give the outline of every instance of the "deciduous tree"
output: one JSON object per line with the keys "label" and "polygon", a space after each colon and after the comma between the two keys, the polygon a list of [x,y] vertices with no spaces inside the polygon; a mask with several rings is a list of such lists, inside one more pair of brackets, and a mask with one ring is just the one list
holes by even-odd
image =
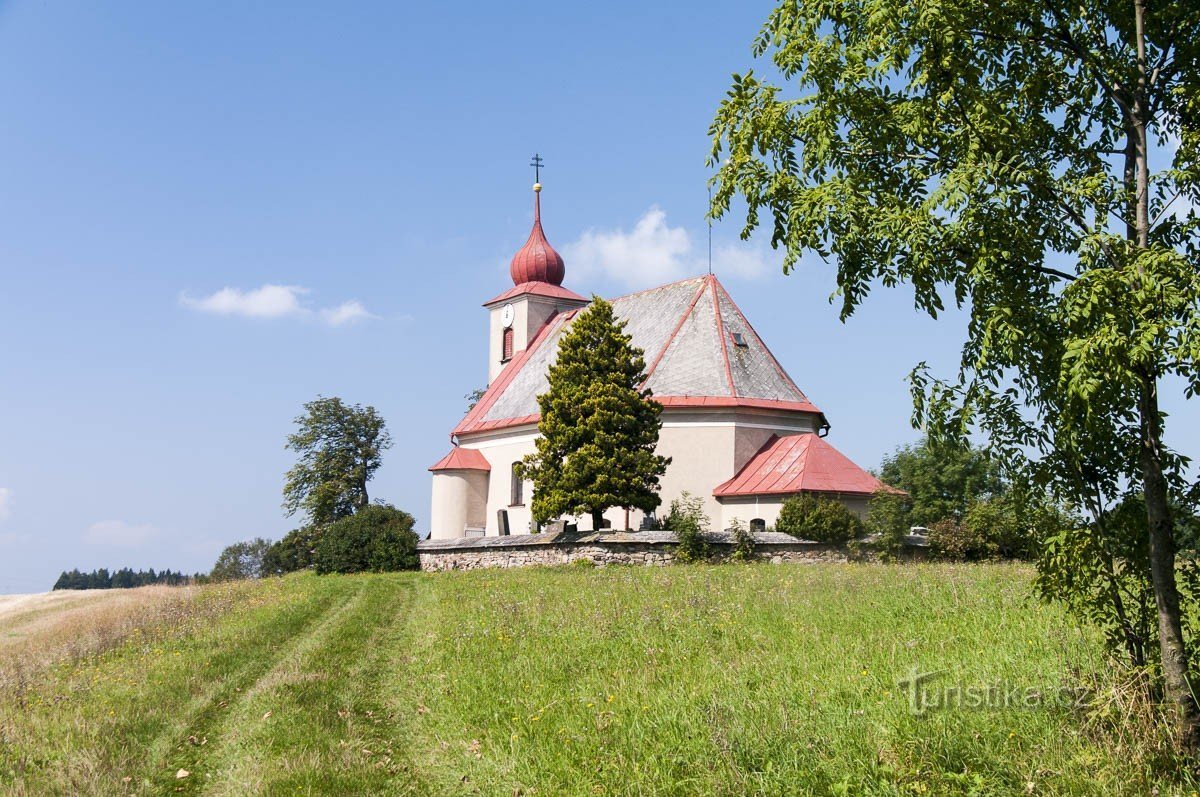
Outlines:
{"label": "deciduous tree", "polygon": [[258,578],[264,576],[263,561],[272,544],[270,540],[258,538],[252,540],[240,542],[227,546],[220,554],[209,575],[211,581],[222,581]]}
{"label": "deciduous tree", "polygon": [[383,419],[373,406],[347,405],[338,397],[327,398],[321,397],[304,405],[305,414],[294,419],[299,429],[288,437],[286,448],[299,453],[299,462],[287,473],[284,489],[284,508],[289,516],[303,510],[313,524],[325,524],[350,515],[369,504],[367,485],[382,461],[382,453],[393,444]]}
{"label": "deciduous tree", "polygon": [[1187,488],[1181,459],[1168,448],[1159,387],[1181,385],[1189,396],[1200,389],[1200,222],[1194,209],[1200,198],[1200,6],[1193,2],[985,2],[981,0],[830,0],[779,4],[753,47],[797,87],[793,93],[752,74],[737,76],[712,125],[714,163],[721,159],[712,212],[720,217],[736,193],[748,202],[746,236],[768,215],[774,245],[785,248],[785,270],[793,269],[807,250],[835,263],[843,319],[853,313],[873,286],[911,285],[916,307],[935,316],[950,302],[971,314],[958,377],[939,381],[921,366],[913,372],[917,419],[936,436],[960,436],[982,426],[1006,463],[1026,465],[1029,478],[1096,516],[1121,502],[1132,489],[1144,493],[1147,574],[1153,586],[1158,644],[1165,692],[1187,745],[1197,744],[1200,724],[1180,617],[1170,501]]}

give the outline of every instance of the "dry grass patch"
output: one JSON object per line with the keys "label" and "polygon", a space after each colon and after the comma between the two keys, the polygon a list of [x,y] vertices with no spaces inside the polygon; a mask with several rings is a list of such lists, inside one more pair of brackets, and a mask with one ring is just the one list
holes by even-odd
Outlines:
{"label": "dry grass patch", "polygon": [[30,683],[54,665],[73,662],[108,651],[129,641],[142,641],[149,644],[168,635],[184,635],[223,613],[235,603],[238,593],[246,591],[247,585],[230,584],[204,588],[190,587],[150,586],[128,589],[53,592],[40,595],[14,596],[0,604],[0,694],[15,692],[18,697]]}

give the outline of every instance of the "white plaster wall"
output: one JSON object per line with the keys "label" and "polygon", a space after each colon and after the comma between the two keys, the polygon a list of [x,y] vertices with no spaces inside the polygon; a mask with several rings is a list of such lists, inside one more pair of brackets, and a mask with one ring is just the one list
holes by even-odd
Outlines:
{"label": "white plaster wall", "polygon": [[[762,518],[768,528],[773,528],[777,521],[785,496],[749,496],[743,497],[721,499],[721,508],[720,512],[721,524],[719,528],[723,530],[728,529],[735,518],[739,518],[748,529],[751,519]],[[827,496],[839,501],[861,518],[865,519],[867,509],[871,496],[831,494]]]}
{"label": "white plaster wall", "polygon": [[[764,503],[760,514],[745,515],[742,507],[735,516],[712,495],[715,487],[733,477],[773,434],[782,435],[815,432],[815,417],[793,413],[737,409],[676,409],[664,411],[658,453],[673,459],[661,481],[661,503],[656,513],[660,518],[668,512],[672,501],[686,491],[701,498],[714,529],[727,528],[727,520],[739,515],[746,522],[755,517],[762,517],[772,526],[777,518],[781,499],[772,499]],[[498,535],[497,510],[507,509],[511,534],[527,533],[531,528],[532,483],[525,481],[523,506],[509,507],[511,465],[535,450],[536,426],[523,426],[505,430],[462,437],[459,444],[482,451],[492,468],[484,511],[486,535]],[[614,529],[626,529],[627,519],[625,509],[611,509],[604,515]],[[643,513],[633,509],[628,515],[628,528],[640,528]],[[575,519],[581,530],[592,530],[589,516]]]}
{"label": "white plaster wall", "polygon": [[485,515],[489,476],[486,471],[472,470],[437,471],[433,475],[430,537],[435,539],[463,537],[468,527],[481,528]]}
{"label": "white plaster wall", "polygon": [[535,451],[533,432],[527,427],[516,435],[503,436],[463,443],[464,447],[476,448],[484,455],[492,469],[487,492],[485,515],[486,535],[499,535],[497,511],[502,508],[508,511],[510,534],[524,534],[530,532],[532,485],[526,480],[524,484],[524,504],[520,506],[510,506],[512,465]]}
{"label": "white plaster wall", "polygon": [[731,425],[692,425],[676,426],[664,422],[657,451],[661,455],[673,457],[661,481],[661,496],[663,500],[657,513],[660,518],[668,512],[672,501],[678,498],[686,491],[703,499],[705,512],[714,526],[721,516],[721,508],[712,494],[714,488],[734,475],[734,455],[737,429]]}
{"label": "white plaster wall", "polygon": [[489,307],[489,346],[488,385],[496,378],[505,365],[502,361],[504,325],[501,320],[502,307],[506,304],[511,304],[514,310],[513,333],[513,355],[524,351],[549,320],[559,311],[580,306],[580,302],[566,302],[552,298],[533,295],[523,295]]}

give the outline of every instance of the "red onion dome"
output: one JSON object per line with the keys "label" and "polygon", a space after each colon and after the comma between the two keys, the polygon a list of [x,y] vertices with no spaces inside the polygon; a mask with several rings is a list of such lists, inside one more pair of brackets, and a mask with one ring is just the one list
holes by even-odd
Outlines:
{"label": "red onion dome", "polygon": [[511,260],[510,273],[515,285],[531,282],[543,282],[561,286],[565,275],[565,268],[563,259],[546,239],[540,220],[540,192],[542,187],[540,183],[535,183],[533,187],[535,194],[535,212],[532,230],[526,242]]}

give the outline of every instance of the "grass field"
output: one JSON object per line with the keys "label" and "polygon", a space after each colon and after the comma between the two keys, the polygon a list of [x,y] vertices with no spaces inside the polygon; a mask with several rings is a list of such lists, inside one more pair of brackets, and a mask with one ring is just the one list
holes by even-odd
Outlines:
{"label": "grass field", "polygon": [[[1123,689],[1093,638],[1029,597],[1029,570],[1018,566],[760,566],[564,569],[343,577],[304,576],[194,589],[147,589],[0,614],[0,791],[15,794],[951,794],[1192,794],[1195,777],[1162,749],[1144,711],[1127,711]],[[909,691],[896,686],[915,669],[940,673],[928,683],[941,704],[914,715]],[[971,706],[942,687],[994,687],[1022,704]],[[1083,685],[1095,691],[1087,712],[1050,697]]]}

